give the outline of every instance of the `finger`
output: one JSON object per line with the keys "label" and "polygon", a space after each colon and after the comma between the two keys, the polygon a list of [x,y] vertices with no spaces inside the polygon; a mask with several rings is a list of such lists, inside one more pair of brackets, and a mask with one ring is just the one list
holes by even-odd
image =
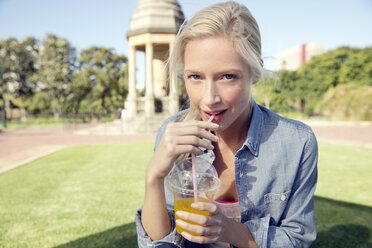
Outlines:
{"label": "finger", "polygon": [[167,123],[167,128],[174,129],[172,128],[187,127],[198,127],[204,129],[216,131],[218,130],[219,126],[217,123],[209,122],[205,121],[201,121],[193,120],[194,121],[176,122],[172,122],[168,124]]}
{"label": "finger", "polygon": [[189,122],[189,123],[181,125],[177,125],[177,124],[171,126],[169,130],[172,136],[184,136],[193,135],[199,137],[208,139],[214,141],[218,141],[218,140],[217,136],[213,134],[208,130],[202,127],[197,125],[197,124],[201,122]]}
{"label": "finger", "polygon": [[[197,155],[199,155],[203,154],[203,151],[197,146],[195,146],[191,144],[177,144],[179,137],[174,137],[166,136],[164,137],[163,137],[156,151],[156,154],[160,153],[167,157],[175,159],[181,154],[190,153]],[[185,143],[187,142],[182,142]]]}
{"label": "finger", "polygon": [[195,146],[191,145],[178,145],[173,148],[175,154],[184,154],[189,153],[197,155],[200,155],[204,153],[201,149]]}
{"label": "finger", "polygon": [[196,121],[192,121],[190,122],[183,122],[169,123],[164,134],[165,136],[169,136],[171,138],[179,136],[195,136],[213,141],[218,141],[218,137],[209,131],[205,129],[205,126],[208,126],[212,124],[208,122]]}
{"label": "finger", "polygon": [[200,214],[193,213],[186,211],[177,211],[176,213],[178,217],[179,217],[184,220],[200,225],[215,226],[220,226],[222,222],[220,216],[208,216]]}
{"label": "finger", "polygon": [[213,216],[214,215],[218,213],[218,206],[216,204],[207,202],[195,202],[191,204],[191,206],[192,208],[197,210],[206,211],[210,212]]}
{"label": "finger", "polygon": [[216,123],[205,121],[190,121],[189,123],[194,126],[197,126],[204,129],[216,131],[218,130],[219,125]]}
{"label": "finger", "polygon": [[218,237],[214,237],[208,236],[209,237],[198,236],[194,236],[186,232],[183,232],[181,235],[185,238],[194,243],[204,244],[215,243],[218,241]]}
{"label": "finger", "polygon": [[190,144],[195,146],[197,147],[201,147],[212,150],[214,149],[214,147],[211,143],[196,136],[180,136],[182,137],[177,137],[175,143],[179,145],[186,145]]}
{"label": "finger", "polygon": [[194,236],[189,233],[185,232],[182,232],[181,235],[188,240],[194,243],[205,244],[210,243],[214,243],[218,241],[218,237],[216,236]]}
{"label": "finger", "polygon": [[200,138],[204,138],[209,140],[212,141],[217,142],[219,139],[216,135],[209,131],[203,128],[202,128],[195,126],[192,126],[188,127],[184,127],[186,128],[182,131],[186,134],[183,135],[194,135]]}
{"label": "finger", "polygon": [[176,222],[178,226],[182,228],[187,231],[201,235],[206,236],[219,236],[219,233],[220,235],[222,229],[221,226],[214,226],[200,225],[193,223],[187,222],[180,219],[179,218]]}
{"label": "finger", "polygon": [[219,139],[216,135],[211,132],[206,130],[202,130],[201,133],[200,137],[207,139],[213,142],[217,142]]}

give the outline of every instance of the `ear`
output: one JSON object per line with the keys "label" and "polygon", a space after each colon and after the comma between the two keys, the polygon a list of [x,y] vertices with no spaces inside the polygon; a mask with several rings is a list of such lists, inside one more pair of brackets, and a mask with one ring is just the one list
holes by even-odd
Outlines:
{"label": "ear", "polygon": [[263,68],[264,66],[264,61],[260,58],[259,57],[261,67]]}
{"label": "ear", "polygon": [[260,80],[260,76],[253,76],[252,79],[252,85],[254,85]]}

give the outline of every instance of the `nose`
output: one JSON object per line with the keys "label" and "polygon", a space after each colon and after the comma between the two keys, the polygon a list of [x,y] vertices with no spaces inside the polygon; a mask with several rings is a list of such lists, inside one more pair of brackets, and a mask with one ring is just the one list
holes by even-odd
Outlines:
{"label": "nose", "polygon": [[220,91],[218,88],[217,82],[216,82],[212,80],[208,80],[204,88],[203,103],[207,106],[212,106],[219,103],[221,100]]}

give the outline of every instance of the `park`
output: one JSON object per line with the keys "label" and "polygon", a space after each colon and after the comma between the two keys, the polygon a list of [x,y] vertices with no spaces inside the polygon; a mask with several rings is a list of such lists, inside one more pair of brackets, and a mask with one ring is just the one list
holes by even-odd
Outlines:
{"label": "park", "polygon": [[[137,247],[136,230],[134,222],[134,212],[142,203],[144,191],[144,177],[146,165],[151,157],[154,144],[154,135],[128,135],[124,137],[98,136],[100,139],[91,139],[91,135],[75,135],[78,140],[74,145],[61,142],[63,148],[0,174],[0,231],[0,246],[6,247]],[[356,145],[319,141],[319,175],[317,189],[315,195],[315,208],[318,237],[312,247],[371,247],[372,241],[371,234],[372,230],[371,173],[372,148],[362,144]],[[65,135],[71,141],[74,136],[60,128],[49,128],[55,135],[46,135],[48,128],[44,128],[44,135],[40,135],[40,130],[29,131],[29,137],[36,138],[39,131],[40,139],[58,140]],[[3,150],[6,145],[6,138],[18,139],[16,134],[22,130],[15,130],[13,136],[4,136],[0,133],[0,143]],[[22,138],[26,144],[31,144],[31,139]],[[83,145],[83,139],[88,139],[89,145]],[[23,131],[18,136],[27,136]]]}
{"label": "park", "polygon": [[[118,53],[115,49],[98,45],[77,49],[68,39],[48,32],[43,38],[32,36],[21,39],[11,37],[0,39],[0,114],[1,118],[0,141],[0,247],[46,247],[67,248],[90,247],[137,247],[137,234],[134,216],[144,199],[146,168],[154,152],[156,133],[165,118],[189,107],[184,79],[180,76],[178,80],[171,83],[165,69],[166,61],[178,30],[185,18],[180,6],[175,0],[173,22],[167,20],[162,27],[151,26],[159,22],[143,17],[140,7],[154,1],[140,1],[126,34],[129,50],[128,56]],[[257,103],[285,117],[301,121],[311,127],[318,141],[318,179],[315,194],[315,217],[317,237],[311,248],[340,247],[372,248],[372,47],[340,46],[311,56],[302,43],[301,61],[294,69],[266,70],[265,75],[253,88],[253,97]],[[144,53],[146,70],[144,87],[139,87],[137,53]],[[150,17],[156,18],[165,13],[172,1],[157,1],[165,4],[151,5]]]}

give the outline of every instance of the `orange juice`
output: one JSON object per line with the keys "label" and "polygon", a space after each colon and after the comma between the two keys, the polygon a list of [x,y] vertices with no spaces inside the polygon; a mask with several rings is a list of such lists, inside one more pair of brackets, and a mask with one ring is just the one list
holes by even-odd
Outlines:
{"label": "orange juice", "polygon": [[[194,202],[194,198],[182,198],[184,199],[179,199],[175,200],[174,205],[174,211],[176,212],[180,210],[198,214],[208,216],[210,215],[210,212],[206,211],[194,210],[196,209],[191,208],[191,204]],[[176,228],[177,232],[181,234],[185,230],[176,224]],[[201,202],[211,202],[210,200],[202,198],[199,198],[198,201]],[[199,236],[201,235],[192,232],[188,232],[191,234],[195,236]],[[175,214],[175,220],[180,219],[176,214]],[[190,222],[182,219],[183,221],[194,224],[193,222]]]}

